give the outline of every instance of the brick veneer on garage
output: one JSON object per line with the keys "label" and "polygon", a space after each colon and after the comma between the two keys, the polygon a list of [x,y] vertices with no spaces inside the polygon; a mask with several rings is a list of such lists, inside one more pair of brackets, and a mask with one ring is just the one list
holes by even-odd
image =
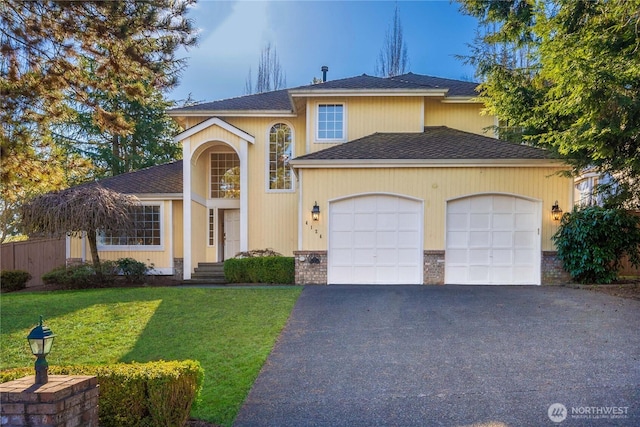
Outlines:
{"label": "brick veneer on garage", "polygon": [[96,376],[80,376],[50,375],[48,383],[41,385],[34,385],[34,376],[30,376],[9,382],[0,384],[0,414],[2,427],[21,427],[25,426],[40,427],[98,427],[98,400],[99,390]]}
{"label": "brick veneer on garage", "polygon": [[557,257],[557,251],[542,251],[542,264],[541,268],[542,280],[542,285],[552,285],[567,284],[572,282],[571,276],[563,269],[562,262]]}
{"label": "brick veneer on garage", "polygon": [[[322,285],[327,285],[327,251],[294,251],[295,261],[295,284],[303,285],[307,284]],[[542,282],[543,285],[554,285],[571,283],[571,276],[562,268],[562,264],[557,258],[557,253],[554,251],[542,251],[542,258],[541,266]],[[440,285],[444,284],[445,263],[445,251],[431,250],[424,251],[423,266],[423,284],[428,285]]]}
{"label": "brick veneer on garage", "polygon": [[294,251],[295,263],[295,284],[304,285],[310,284],[315,285],[327,285],[327,251]]}

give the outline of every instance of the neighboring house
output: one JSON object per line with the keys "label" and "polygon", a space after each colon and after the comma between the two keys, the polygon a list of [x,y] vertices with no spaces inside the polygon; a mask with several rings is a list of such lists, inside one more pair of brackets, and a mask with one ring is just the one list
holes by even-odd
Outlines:
{"label": "neighboring house", "polygon": [[[561,272],[551,238],[559,223],[552,220],[551,209],[556,202],[565,210],[573,206],[573,180],[557,173],[568,168],[541,149],[499,141],[490,130],[496,119],[482,114],[483,105],[474,99],[476,84],[409,73],[391,78],[361,76],[283,90],[239,97],[171,110],[169,114],[187,129],[175,138],[182,144],[184,160],[103,180],[100,184],[118,191],[137,195],[144,204],[137,217],[138,231],[135,236],[100,236],[102,258],[129,256],[154,265],[157,272],[189,278],[199,263],[224,261],[240,251],[269,248],[296,259],[296,282],[325,284],[537,284],[554,282]],[[78,239],[69,242],[68,258],[85,258],[87,250]]]}

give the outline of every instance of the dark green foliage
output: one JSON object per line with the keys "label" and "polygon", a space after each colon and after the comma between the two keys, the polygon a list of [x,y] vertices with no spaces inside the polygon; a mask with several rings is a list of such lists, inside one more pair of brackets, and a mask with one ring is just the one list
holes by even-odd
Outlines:
{"label": "dark green foliage", "polygon": [[21,290],[26,288],[26,284],[32,277],[28,272],[21,270],[4,270],[0,272],[0,288],[2,292],[9,292],[14,291]]}
{"label": "dark green foliage", "polygon": [[115,263],[119,271],[125,278],[127,282],[132,283],[140,283],[144,281],[146,275],[150,269],[145,263],[138,261],[132,258],[119,258]]}
{"label": "dark green foliage", "polygon": [[230,283],[262,283],[293,284],[295,280],[295,266],[293,257],[252,257],[254,258],[230,259],[225,261],[224,266],[225,279]]}
{"label": "dark green foliage", "polygon": [[575,207],[572,212],[563,216],[559,229],[552,238],[556,244],[559,259],[563,262],[564,269],[569,272],[574,280],[583,283],[609,283],[616,279],[624,255],[628,256],[632,264],[640,266],[640,218],[626,211],[618,209],[608,209],[596,206],[591,206],[584,208]]}
{"label": "dark green foliage", "polygon": [[[144,363],[118,364],[102,366],[50,366],[49,375],[96,375],[100,387],[99,404],[99,425],[105,427],[133,426],[137,427],[156,426],[183,426],[187,420],[192,406],[201,390],[204,378],[204,371],[198,362],[189,360],[183,361],[161,361]],[[33,367],[6,370],[0,373],[0,382],[6,382],[32,374]]]}
{"label": "dark green foliage", "polygon": [[131,258],[121,258],[115,261],[104,261],[100,263],[100,270],[101,274],[97,274],[94,266],[90,264],[81,264],[64,267],[66,266],[59,267],[43,275],[42,279],[45,284],[49,284],[58,285],[70,289],[78,289],[97,288],[113,286],[121,279],[130,284],[143,284],[150,269],[147,265]]}

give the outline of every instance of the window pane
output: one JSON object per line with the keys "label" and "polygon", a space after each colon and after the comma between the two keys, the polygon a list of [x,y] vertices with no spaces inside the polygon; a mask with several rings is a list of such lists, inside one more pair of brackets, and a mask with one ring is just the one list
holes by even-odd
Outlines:
{"label": "window pane", "polygon": [[287,190],[292,189],[292,181],[290,178],[292,172],[289,164],[292,154],[292,132],[288,125],[280,123],[273,126],[270,130],[270,142],[269,149],[270,157],[268,165],[269,169],[269,181],[268,188],[274,190]]}

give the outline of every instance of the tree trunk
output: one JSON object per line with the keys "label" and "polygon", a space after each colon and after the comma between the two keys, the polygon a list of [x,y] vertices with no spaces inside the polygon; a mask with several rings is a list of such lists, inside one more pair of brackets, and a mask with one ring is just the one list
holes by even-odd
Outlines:
{"label": "tree trunk", "polygon": [[101,276],[101,270],[100,261],[97,248],[97,234],[95,230],[91,230],[87,232],[87,239],[89,243],[90,250],[92,258],[93,266],[95,271],[98,276]]}

